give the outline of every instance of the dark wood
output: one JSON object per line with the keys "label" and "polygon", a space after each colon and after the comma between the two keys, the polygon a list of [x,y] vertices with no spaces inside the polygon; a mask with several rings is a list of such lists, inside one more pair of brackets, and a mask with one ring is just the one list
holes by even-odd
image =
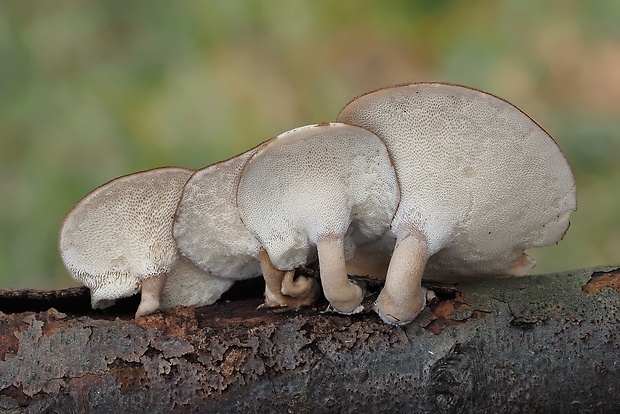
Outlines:
{"label": "dark wood", "polygon": [[281,312],[260,308],[261,280],[241,284],[220,303],[199,309],[179,308],[132,320],[138,298],[131,298],[107,311],[92,311],[88,306],[88,291],[80,288],[51,292],[0,290],[0,412],[115,413],[121,412],[326,413],[462,413],[563,412],[620,413],[620,268],[612,267],[538,276],[434,287],[439,297],[411,324],[403,328],[383,324],[371,311],[349,317],[324,312],[325,301],[313,308]]}

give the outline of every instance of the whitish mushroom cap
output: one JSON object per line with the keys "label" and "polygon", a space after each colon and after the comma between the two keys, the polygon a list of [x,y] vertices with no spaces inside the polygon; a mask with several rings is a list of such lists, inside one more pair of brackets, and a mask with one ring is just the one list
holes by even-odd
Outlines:
{"label": "whitish mushroom cap", "polygon": [[353,255],[355,245],[378,238],[388,229],[399,199],[398,187],[386,148],[380,139],[370,132],[356,126],[334,123],[305,126],[283,133],[266,144],[246,165],[239,183],[237,198],[243,221],[257,236],[275,266],[282,270],[293,269],[309,261],[318,239],[330,237],[344,238],[348,258]]}
{"label": "whitish mushroom cap", "polygon": [[[178,256],[172,233],[172,223],[177,204],[180,198],[183,186],[192,173],[191,170],[171,167],[151,170],[120,177],[94,190],[80,201],[67,215],[60,230],[59,249],[63,263],[73,277],[91,289],[91,299],[93,307],[105,307],[118,298],[132,295],[140,290],[142,279],[167,274],[175,267]],[[192,277],[200,277],[202,272],[194,268]],[[168,289],[168,302],[176,295]],[[186,278],[191,270],[185,269]]]}
{"label": "whitish mushroom cap", "polygon": [[236,205],[236,192],[241,173],[246,162],[261,146],[253,149],[228,160],[209,166],[194,173],[186,184],[176,212],[173,233],[180,253],[201,269],[221,278],[233,280],[240,280],[255,277],[261,274],[259,263],[257,258],[260,247],[259,242],[243,223]]}
{"label": "whitish mushroom cap", "polygon": [[568,163],[553,139],[529,117],[508,102],[486,93],[460,86],[434,83],[400,85],[371,92],[354,99],[339,114],[338,121],[363,126],[376,134],[385,142],[393,160],[401,189],[401,201],[392,226],[396,236],[414,230],[421,231],[427,239],[429,255],[441,252],[429,262],[428,272],[436,268],[447,273],[509,273],[514,261],[519,261],[524,249],[551,244],[560,240],[569,226],[569,213],[576,209],[576,186]]}

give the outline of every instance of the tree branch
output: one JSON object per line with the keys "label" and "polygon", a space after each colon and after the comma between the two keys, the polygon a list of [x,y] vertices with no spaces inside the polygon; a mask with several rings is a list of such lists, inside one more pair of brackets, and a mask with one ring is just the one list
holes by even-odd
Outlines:
{"label": "tree branch", "polygon": [[[326,301],[313,308],[281,312],[260,308],[260,279],[239,284],[224,300],[212,306],[195,309],[179,307],[135,320],[131,318],[139,299],[131,298],[106,311],[90,311],[87,289],[79,288],[53,292],[0,290],[0,412],[290,412],[302,413],[363,412],[615,412],[620,406],[620,271],[619,266],[538,276],[461,284],[455,287],[434,287],[439,297],[412,323],[404,328],[386,325],[371,311],[349,317],[323,312]],[[367,309],[374,298],[368,297]]]}

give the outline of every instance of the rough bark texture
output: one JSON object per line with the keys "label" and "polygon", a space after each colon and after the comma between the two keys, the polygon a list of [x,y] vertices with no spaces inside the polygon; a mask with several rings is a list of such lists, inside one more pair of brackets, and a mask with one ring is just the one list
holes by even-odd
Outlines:
{"label": "rough bark texture", "polygon": [[[620,269],[616,267],[573,271],[560,274],[461,284],[455,287],[435,287],[439,298],[413,323],[405,327],[386,326],[371,312],[347,317],[323,312],[320,307],[284,312],[256,308],[261,302],[259,293],[247,299],[239,289],[234,300],[199,309],[177,308],[135,320],[131,316],[137,301],[132,298],[106,312],[88,310],[88,293],[84,289],[44,292],[0,290],[0,412],[116,413],[121,412],[240,412],[317,413],[482,412],[620,412]],[[260,292],[261,287],[255,280],[245,285],[246,291]]]}

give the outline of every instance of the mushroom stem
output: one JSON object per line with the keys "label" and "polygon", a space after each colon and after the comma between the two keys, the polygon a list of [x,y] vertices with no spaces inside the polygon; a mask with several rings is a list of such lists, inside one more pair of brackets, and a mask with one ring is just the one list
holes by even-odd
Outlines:
{"label": "mushroom stem", "polygon": [[385,284],[374,307],[384,322],[397,325],[403,325],[409,323],[422,311],[426,304],[425,293],[421,283],[428,257],[427,243],[422,235],[417,236],[411,233],[397,238],[396,244],[388,270]]}
{"label": "mushroom stem", "polygon": [[357,313],[363,310],[361,304],[363,297],[363,291],[359,286],[349,281],[346,270],[344,247],[342,238],[332,236],[317,240],[317,249],[319,258],[321,281],[323,288],[324,294],[334,309],[340,313],[349,314]]}
{"label": "mushroom stem", "polygon": [[165,286],[167,278],[167,274],[164,274],[156,276],[150,277],[142,280],[141,301],[135,315],[136,318],[152,313],[159,308],[160,298]]}
{"label": "mushroom stem", "polygon": [[[260,250],[258,258],[265,282],[265,305],[269,307],[297,307],[311,305],[315,301],[318,296],[319,292],[318,286],[315,280],[310,278],[303,278],[303,280],[293,281],[294,270],[284,271],[276,268],[273,264],[267,252],[263,249]],[[283,290],[287,291],[284,294]]]}
{"label": "mushroom stem", "polygon": [[534,259],[527,255],[528,254],[522,253],[511,265],[509,271],[509,276],[524,276],[528,274],[535,267],[536,263]]}
{"label": "mushroom stem", "polygon": [[287,271],[282,282],[281,293],[285,295],[298,298],[311,296],[314,298],[318,297],[319,289],[318,285],[314,279],[299,275],[297,278],[294,278],[295,272],[293,271]]}

